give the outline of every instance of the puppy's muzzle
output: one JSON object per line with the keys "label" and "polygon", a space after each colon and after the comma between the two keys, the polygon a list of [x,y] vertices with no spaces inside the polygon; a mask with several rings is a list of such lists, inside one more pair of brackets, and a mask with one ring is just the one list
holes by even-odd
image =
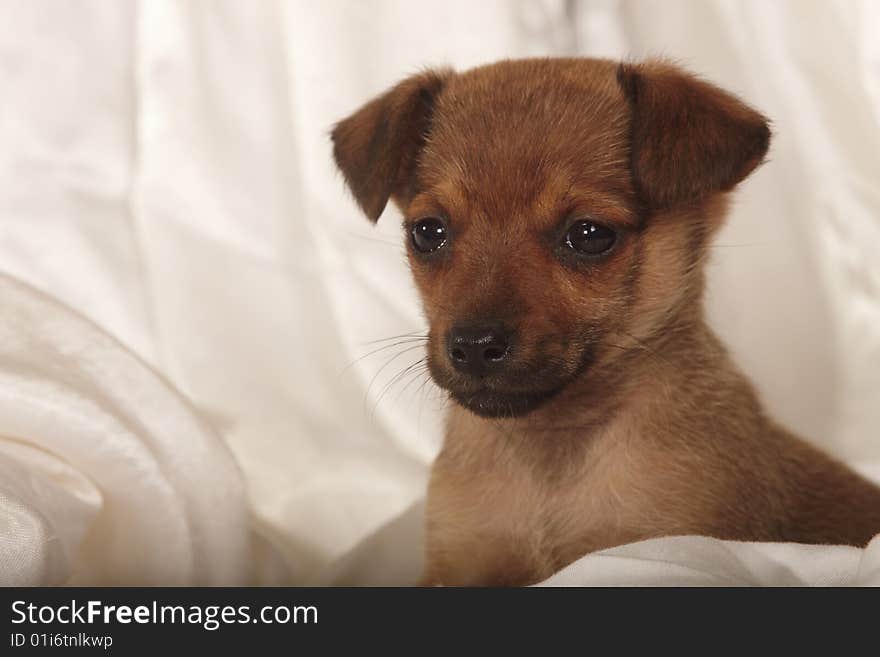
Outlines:
{"label": "puppy's muzzle", "polygon": [[511,339],[509,333],[499,324],[485,324],[483,325],[461,325],[453,327],[447,337],[447,354],[450,362],[457,371],[475,377],[483,377],[498,372],[506,365],[511,349]]}

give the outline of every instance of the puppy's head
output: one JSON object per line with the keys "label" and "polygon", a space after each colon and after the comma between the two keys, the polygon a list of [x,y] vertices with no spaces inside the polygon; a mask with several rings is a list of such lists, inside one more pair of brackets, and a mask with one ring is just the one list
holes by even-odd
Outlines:
{"label": "puppy's head", "polygon": [[[375,222],[391,198],[403,213],[410,262],[430,327],[428,360],[432,376],[459,403],[482,416],[521,415],[540,405],[576,379],[584,380],[627,352],[627,348],[665,330],[698,305],[702,279],[699,264],[708,237],[719,223],[723,196],[762,162],[771,136],[764,118],[730,95],[667,64],[624,65],[589,59],[505,61],[459,74],[449,71],[425,72],[405,80],[337,125],[332,133],[336,161],[361,208]],[[603,386],[599,376],[588,385]]]}

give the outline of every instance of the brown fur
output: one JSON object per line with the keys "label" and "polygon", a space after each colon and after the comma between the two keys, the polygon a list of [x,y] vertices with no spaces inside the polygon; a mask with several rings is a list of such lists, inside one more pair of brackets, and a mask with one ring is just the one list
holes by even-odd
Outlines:
{"label": "brown fur", "polygon": [[[371,219],[377,220],[390,197],[404,213],[406,230],[424,216],[444,217],[451,237],[446,247],[427,258],[410,249],[410,263],[429,324],[428,363],[435,381],[457,401],[449,413],[445,443],[433,467],[428,496],[428,555],[424,583],[452,585],[516,585],[537,582],[588,552],[649,537],[698,533],[726,539],[865,545],[880,529],[880,490],[767,419],[752,388],[705,323],[702,310],[703,262],[709,240],[724,218],[727,193],[762,162],[771,138],[766,119],[736,98],[666,63],[618,64],[600,59],[511,60],[461,73],[429,72],[409,78],[337,125],[333,133],[335,158],[357,200]],[[455,324],[490,320],[504,323],[514,337],[511,356],[502,371],[478,380],[452,369],[446,355],[446,335]],[[586,216],[616,230],[616,247],[596,261],[573,261],[559,243],[568,225]]]}

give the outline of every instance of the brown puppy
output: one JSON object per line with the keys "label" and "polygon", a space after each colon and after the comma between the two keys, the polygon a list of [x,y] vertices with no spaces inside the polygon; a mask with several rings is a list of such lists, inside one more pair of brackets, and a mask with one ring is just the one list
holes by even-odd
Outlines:
{"label": "brown puppy", "polygon": [[463,73],[428,72],[409,78],[337,125],[333,132],[335,158],[359,204],[374,222],[391,197],[404,214],[411,266],[430,327],[428,361],[433,378],[456,401],[449,415],[444,447],[433,468],[428,497],[428,555],[423,583],[453,585],[518,585],[537,582],[588,552],[651,537],[694,533],[729,539],[865,545],[880,529],[880,490],[767,419],[753,390],[704,321],[702,302],[706,246],[724,218],[727,193],[763,161],[771,137],[765,118],[732,96],[665,63],[633,65],[586,59],[503,61]]}

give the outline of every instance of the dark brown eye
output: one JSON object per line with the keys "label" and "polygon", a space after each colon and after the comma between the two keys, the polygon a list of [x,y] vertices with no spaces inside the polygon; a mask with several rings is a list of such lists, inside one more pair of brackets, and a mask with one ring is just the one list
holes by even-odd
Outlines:
{"label": "dark brown eye", "polygon": [[616,240],[616,235],[614,231],[607,227],[587,220],[576,222],[568,231],[564,240],[565,246],[579,253],[587,255],[600,255],[608,251],[614,244]]}
{"label": "dark brown eye", "polygon": [[413,224],[411,232],[413,245],[416,250],[425,253],[433,252],[443,247],[447,241],[447,230],[443,221],[436,217],[427,217],[417,221]]}

